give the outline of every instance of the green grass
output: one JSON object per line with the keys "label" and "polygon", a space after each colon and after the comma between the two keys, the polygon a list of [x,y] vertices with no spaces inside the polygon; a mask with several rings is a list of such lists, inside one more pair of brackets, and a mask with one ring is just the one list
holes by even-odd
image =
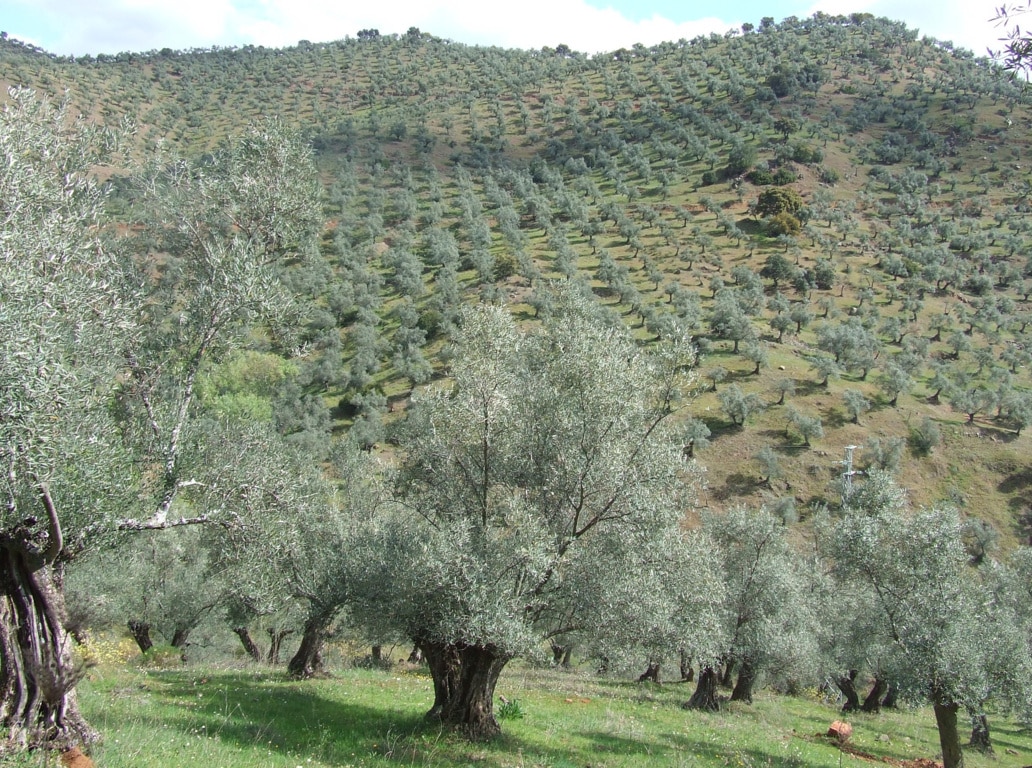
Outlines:
{"label": "green grass", "polygon": [[[188,668],[168,671],[121,668],[97,669],[79,690],[86,717],[104,733],[104,744],[93,753],[98,766],[106,768],[168,768],[172,766],[302,768],[353,766],[461,766],[582,768],[586,766],[718,766],[811,768],[894,764],[918,758],[934,758],[939,750],[933,717],[928,709],[849,716],[855,730],[850,746],[877,759],[875,763],[844,751],[821,735],[840,714],[835,706],[812,697],[785,697],[763,692],[751,706],[734,705],[718,713],[687,712],[680,707],[692,690],[684,684],[655,685],[603,680],[582,672],[567,673],[517,666],[503,674],[497,693],[516,703],[521,716],[502,719],[503,737],[489,744],[473,744],[422,719],[432,699],[430,679],[421,671],[347,670],[327,680],[288,683],[279,671]],[[1004,718],[992,717],[996,759],[968,753],[969,768],[1016,768],[1027,764],[1032,753],[1032,736]],[[54,756],[32,755],[13,763],[19,768],[57,765]]]}

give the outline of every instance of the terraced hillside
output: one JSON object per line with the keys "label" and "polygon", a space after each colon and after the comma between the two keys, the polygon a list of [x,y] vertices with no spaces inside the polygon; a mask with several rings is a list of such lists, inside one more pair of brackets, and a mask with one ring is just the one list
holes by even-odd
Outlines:
{"label": "terraced hillside", "polygon": [[[708,468],[707,505],[766,502],[794,520],[816,503],[838,503],[846,446],[854,446],[855,468],[894,466],[918,503],[949,497],[1013,542],[1032,526],[1032,465],[1023,428],[1032,423],[1031,259],[1030,90],[1005,72],[882,18],[817,16],[708,37],[587,56],[561,46],[536,52],[470,47],[411,30],[399,38],[362,30],[355,39],[276,50],[256,48],[150,52],[71,60],[53,57],[10,40],[0,42],[0,82],[62,95],[91,119],[114,122],[129,114],[137,123],[135,152],[143,158],[164,142],[197,159],[252,120],[274,117],[303,129],[318,150],[325,186],[326,227],[321,249],[293,266],[291,280],[310,307],[300,358],[286,368],[293,399],[282,428],[313,444],[346,430],[366,445],[389,446],[389,430],[411,390],[446,372],[448,334],[464,302],[503,302],[528,323],[549,310],[549,284],[575,280],[646,343],[669,334],[690,333],[699,345],[699,396],[685,414],[685,444]],[[211,376],[209,398],[243,387],[266,361],[260,348]],[[131,210],[115,189],[113,211]]]}

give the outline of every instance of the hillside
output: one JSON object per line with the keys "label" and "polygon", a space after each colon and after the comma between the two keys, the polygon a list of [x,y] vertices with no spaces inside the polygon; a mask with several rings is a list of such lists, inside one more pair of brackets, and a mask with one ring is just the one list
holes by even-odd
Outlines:
{"label": "hillside", "polygon": [[894,465],[918,504],[951,497],[968,513],[991,522],[1008,543],[1028,536],[1032,474],[1024,427],[1032,423],[1030,207],[1030,90],[1008,74],[883,18],[820,16],[590,58],[569,50],[515,51],[461,45],[414,30],[399,38],[363,31],[356,39],[277,50],[258,48],[132,53],[72,60],[0,40],[0,82],[62,95],[91,119],[113,122],[128,114],[137,122],[136,151],[143,157],[164,141],[197,158],[254,119],[274,117],[301,128],[316,146],[325,184],[326,229],[322,249],[290,271],[293,287],[312,304],[297,385],[314,420],[382,446],[410,390],[441,374],[448,330],[462,302],[499,300],[528,322],[548,308],[548,281],[579,280],[644,341],[687,330],[699,344],[700,395],[686,416],[686,439],[708,471],[707,506],[768,502],[795,519],[815,503],[838,503],[846,446],[859,446],[855,466]]}

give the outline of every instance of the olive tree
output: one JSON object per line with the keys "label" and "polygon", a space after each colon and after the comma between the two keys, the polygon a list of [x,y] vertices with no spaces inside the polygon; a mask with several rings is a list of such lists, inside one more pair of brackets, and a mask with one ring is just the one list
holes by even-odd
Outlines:
{"label": "olive tree", "polygon": [[4,278],[1,289],[0,450],[4,462],[0,620],[0,720],[13,746],[91,744],[97,734],[80,716],[73,691],[79,675],[72,666],[64,620],[63,572],[67,563],[117,531],[154,530],[238,515],[275,506],[275,496],[263,494],[263,471],[239,478],[236,464],[204,460],[206,446],[234,447],[239,441],[227,434],[213,435],[197,421],[196,385],[204,363],[232,346],[246,328],[285,304],[276,286],[276,259],[303,252],[314,237],[318,210],[310,153],[298,139],[273,126],[259,126],[198,169],[169,161],[144,178],[158,218],[156,255],[148,246],[128,255],[137,242],[126,237],[112,244],[104,218],[104,191],[90,171],[102,162],[109,135],[67,119],[65,112],[25,91],[15,91],[0,118],[0,249]]}
{"label": "olive tree", "polygon": [[433,678],[435,698],[429,714],[475,738],[489,738],[500,731],[493,714],[493,690],[506,664],[516,656],[531,653],[545,640],[561,643],[572,636],[606,637],[623,623],[671,626],[670,599],[657,599],[657,588],[709,599],[691,577],[710,573],[704,548],[680,546],[678,559],[663,554],[681,537],[679,522],[698,482],[669,417],[680,407],[694,357],[689,344],[666,342],[650,354],[636,344],[622,327],[604,322],[594,301],[571,290],[557,295],[554,311],[539,330],[522,331],[502,308],[481,306],[464,312],[448,383],[417,394],[401,431],[398,488],[402,504],[370,525],[370,544],[358,545],[351,609],[357,620],[374,630],[406,633],[422,648]]}
{"label": "olive tree", "polygon": [[137,262],[155,273],[146,277],[147,298],[137,319],[137,342],[128,353],[129,376],[124,379],[118,399],[124,434],[155,480],[145,489],[155,500],[149,518],[126,521],[124,528],[160,528],[167,525],[179,495],[195,496],[184,507],[200,512],[195,518],[205,520],[203,493],[212,486],[201,477],[207,468],[194,464],[189,475],[183,470],[194,441],[185,440],[197,419],[197,382],[205,367],[239,346],[249,330],[259,323],[271,324],[275,333],[297,319],[293,304],[279,279],[285,258],[304,258],[311,253],[320,225],[317,178],[310,149],[299,136],[274,123],[256,125],[205,163],[195,167],[175,158],[159,157],[136,179],[148,215],[146,234],[138,243]]}
{"label": "olive tree", "polygon": [[[752,510],[737,508],[722,514],[711,513],[703,517],[703,529],[716,544],[727,594],[721,606],[722,636],[725,640],[722,657],[727,669],[736,669],[738,675],[731,699],[751,703],[755,683],[765,674],[783,679],[800,679],[814,668],[817,655],[815,621],[808,598],[806,581],[797,565],[800,559],[789,543],[789,530],[767,509]],[[715,699],[711,694],[706,708],[715,708]]]}
{"label": "olive tree", "polygon": [[854,614],[865,626],[869,647],[878,647],[882,672],[897,685],[901,696],[931,702],[935,714],[945,768],[957,768],[964,764],[956,718],[960,709],[978,712],[990,698],[1005,703],[1024,703],[1028,699],[1029,653],[1026,642],[1012,630],[1022,624],[1006,601],[995,599],[991,587],[970,565],[962,540],[962,527],[956,511],[948,507],[934,507],[911,512],[889,475],[875,471],[860,489],[849,497],[844,516],[828,530],[824,540],[842,589],[864,596],[866,608]]}
{"label": "olive tree", "polygon": [[0,749],[95,742],[98,734],[81,718],[74,691],[77,678],[64,625],[65,611],[61,582],[64,566],[94,528],[114,520],[127,500],[126,480],[135,477],[120,444],[108,405],[118,366],[120,348],[131,338],[132,295],[124,291],[120,255],[103,241],[100,227],[105,195],[87,171],[103,159],[108,136],[68,117],[65,110],[24,91],[10,91],[10,101],[0,114],[0,365],[0,460],[3,464],[0,507],[0,724],[5,734]]}

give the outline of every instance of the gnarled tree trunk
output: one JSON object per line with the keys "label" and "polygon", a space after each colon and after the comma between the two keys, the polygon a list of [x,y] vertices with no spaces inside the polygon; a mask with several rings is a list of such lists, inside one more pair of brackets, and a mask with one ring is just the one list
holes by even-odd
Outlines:
{"label": "gnarled tree trunk", "polygon": [[709,711],[717,711],[719,707],[719,702],[717,698],[717,690],[720,678],[718,673],[712,666],[707,666],[700,671],[696,689],[692,696],[684,706],[689,709],[695,709]]}
{"label": "gnarled tree trunk", "polygon": [[964,760],[960,743],[957,720],[958,705],[954,703],[943,704],[936,701],[933,706],[937,724],[943,761],[943,768],[963,768]]}
{"label": "gnarled tree trunk", "polygon": [[720,676],[720,686],[727,688],[731,688],[734,674],[737,667],[737,662],[733,659],[728,659],[724,665],[723,670]]}
{"label": "gnarled tree trunk", "polygon": [[293,629],[278,630],[274,628],[267,628],[270,639],[270,645],[266,659],[268,664],[277,666],[280,662],[280,654],[283,642],[286,637],[294,633]]}
{"label": "gnarled tree trunk", "polygon": [[731,700],[751,704],[753,700],[753,690],[756,679],[756,673],[755,669],[751,663],[747,661],[742,661],[736,683],[731,695]]}
{"label": "gnarled tree trunk", "polygon": [[972,730],[968,746],[976,749],[985,754],[993,754],[994,752],[991,741],[990,730],[987,716],[983,713],[980,714],[975,711],[971,712]]}
{"label": "gnarled tree trunk", "polygon": [[423,640],[419,642],[429,667],[434,683],[435,701],[426,717],[438,719],[444,724],[455,727],[473,741],[489,740],[500,734],[500,728],[493,714],[494,690],[500,674],[511,657],[492,645],[462,645]]}
{"label": "gnarled tree trunk", "polygon": [[859,697],[855,687],[854,683],[858,674],[857,670],[850,670],[848,674],[841,676],[836,680],[836,684],[846,699],[841,711],[845,712],[857,711],[860,707]]}
{"label": "gnarled tree trunk", "polygon": [[680,663],[679,663],[682,682],[692,682],[694,678],[694,669],[691,657],[682,649],[680,652]]}
{"label": "gnarled tree trunk", "polygon": [[51,747],[65,750],[78,745],[86,748],[99,741],[99,735],[80,714],[74,689],[82,674],[72,663],[69,637],[64,626],[65,611],[59,576],[34,546],[31,539],[14,531],[7,535],[0,534],[0,729],[0,753],[6,743],[17,748]]}
{"label": "gnarled tree trunk", "polygon": [[638,683],[649,681],[655,683],[660,683],[660,663],[650,662],[645,672],[642,673],[637,680]]}
{"label": "gnarled tree trunk", "polygon": [[297,680],[312,678],[323,671],[321,652],[326,633],[332,621],[332,616],[320,613],[310,617],[306,622],[300,646],[288,663],[288,677]]}
{"label": "gnarled tree trunk", "polygon": [[177,626],[174,630],[173,636],[170,645],[174,648],[181,650],[185,649],[187,645],[189,635],[194,627],[189,627]]}
{"label": "gnarled tree trunk", "polygon": [[153,642],[150,633],[150,625],[146,622],[135,620],[128,620],[127,626],[134,640],[140,649],[141,653],[145,653],[153,647]]}
{"label": "gnarled tree trunk", "polygon": [[553,666],[560,666],[565,669],[570,667],[573,646],[570,644],[563,645],[552,642],[551,647],[553,655]]}
{"label": "gnarled tree trunk", "polygon": [[876,677],[870,691],[861,706],[861,711],[869,713],[879,713],[882,703],[883,697],[888,688],[887,682],[880,678]]}
{"label": "gnarled tree trunk", "polygon": [[253,662],[260,663],[262,660],[262,655],[260,650],[250,635],[247,626],[242,626],[231,629],[239,638],[245,650]]}

